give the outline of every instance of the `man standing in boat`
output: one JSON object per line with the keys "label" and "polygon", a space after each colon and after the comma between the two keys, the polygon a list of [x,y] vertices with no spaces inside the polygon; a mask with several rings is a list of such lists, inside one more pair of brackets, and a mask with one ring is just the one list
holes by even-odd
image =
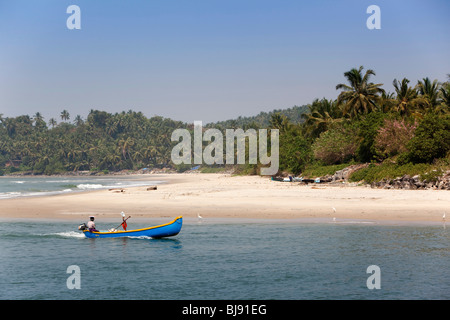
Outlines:
{"label": "man standing in boat", "polygon": [[129,218],[125,219],[125,213],[122,211],[121,213],[123,221],[121,225],[126,232],[127,230],[127,225],[126,220]]}
{"label": "man standing in boat", "polygon": [[93,216],[89,216],[90,220],[87,224],[87,228],[88,227],[90,232],[98,232],[97,228],[96,230],[95,221],[94,223],[95,217]]}

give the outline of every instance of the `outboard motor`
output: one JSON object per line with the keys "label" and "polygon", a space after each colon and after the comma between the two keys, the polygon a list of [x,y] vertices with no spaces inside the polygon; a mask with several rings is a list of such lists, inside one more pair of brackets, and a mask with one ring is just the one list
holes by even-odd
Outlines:
{"label": "outboard motor", "polygon": [[87,225],[85,224],[87,223],[82,223],[84,224],[79,225],[78,230],[79,230],[83,231],[88,229]]}

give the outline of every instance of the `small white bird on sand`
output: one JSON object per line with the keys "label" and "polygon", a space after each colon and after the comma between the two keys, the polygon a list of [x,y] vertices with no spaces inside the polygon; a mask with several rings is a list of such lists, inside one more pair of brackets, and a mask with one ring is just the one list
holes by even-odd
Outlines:
{"label": "small white bird on sand", "polygon": [[198,213],[197,215],[199,220],[203,219],[203,217]]}
{"label": "small white bird on sand", "polygon": [[333,206],[332,209],[334,212],[335,214],[336,212],[336,210]]}
{"label": "small white bird on sand", "polygon": [[446,214],[444,213],[442,218],[443,220],[444,222],[446,218]]}

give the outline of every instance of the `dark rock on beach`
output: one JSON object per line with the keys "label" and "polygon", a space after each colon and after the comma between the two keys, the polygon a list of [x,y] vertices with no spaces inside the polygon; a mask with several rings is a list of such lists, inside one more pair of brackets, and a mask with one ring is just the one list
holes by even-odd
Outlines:
{"label": "dark rock on beach", "polygon": [[421,180],[419,174],[412,177],[410,175],[406,175],[392,179],[384,179],[380,181],[374,182],[371,185],[372,188],[393,189],[405,189],[409,190],[424,189],[447,190],[450,190],[450,172],[445,172],[447,173],[437,177],[434,181]]}

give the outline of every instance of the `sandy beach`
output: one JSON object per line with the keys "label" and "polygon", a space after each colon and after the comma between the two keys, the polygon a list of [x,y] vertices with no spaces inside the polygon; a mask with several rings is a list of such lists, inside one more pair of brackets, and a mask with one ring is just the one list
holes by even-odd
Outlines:
{"label": "sandy beach", "polygon": [[199,213],[204,219],[211,218],[308,219],[354,219],[374,221],[384,221],[388,220],[422,222],[441,222],[444,211],[450,217],[450,192],[443,190],[394,190],[374,189],[363,186],[333,185],[302,185],[298,183],[271,181],[268,177],[252,176],[232,176],[228,174],[166,174],[162,175],[143,175],[141,179],[162,180],[166,182],[157,186],[157,190],[149,190],[145,187],[126,188],[122,190],[103,190],[51,196],[30,197],[0,200],[0,218],[71,219],[86,220],[89,215],[94,215],[100,218],[116,218],[118,213],[124,211],[135,218],[175,217],[181,215],[187,218],[196,218]]}

